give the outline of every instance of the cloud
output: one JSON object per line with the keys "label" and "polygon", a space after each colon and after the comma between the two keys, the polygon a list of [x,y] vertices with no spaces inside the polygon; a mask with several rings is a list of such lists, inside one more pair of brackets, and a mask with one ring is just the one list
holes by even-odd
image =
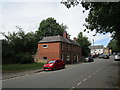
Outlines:
{"label": "cloud", "polygon": [[[48,17],[52,17],[56,19],[58,23],[63,24],[68,26],[68,28],[67,30],[71,36],[71,38],[76,37],[77,37],[78,33],[83,31],[86,28],[82,25],[85,23],[85,19],[87,16],[88,12],[84,13],[81,12],[84,10],[81,5],[79,5],[73,8],[67,9],[65,5],[61,4],[59,3],[61,2],[35,2],[37,1],[32,2],[15,2],[12,0],[14,2],[9,2],[8,1],[9,0],[2,0],[2,11],[0,15],[1,16],[2,16],[3,21],[1,25],[0,30],[4,31],[5,32],[9,32],[7,31],[13,32],[11,31],[16,31],[15,25],[16,26],[20,26],[27,32],[32,31],[36,31],[38,29],[39,25],[39,24],[43,19],[47,19]],[[108,34],[104,35],[98,35],[94,37],[93,36],[95,33],[96,32],[92,32],[88,33],[84,32],[84,35],[88,37],[91,42],[92,42],[93,37],[94,38],[96,42],[97,41],[101,40],[105,38],[110,38],[110,35]],[[21,1],[19,0],[17,1]]]}
{"label": "cloud", "polygon": [[58,2],[62,0],[60,0],[1,0],[0,2]]}

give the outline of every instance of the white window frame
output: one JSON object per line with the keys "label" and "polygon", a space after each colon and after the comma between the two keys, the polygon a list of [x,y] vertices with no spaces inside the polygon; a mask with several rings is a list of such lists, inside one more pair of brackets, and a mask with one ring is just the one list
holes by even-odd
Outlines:
{"label": "white window frame", "polygon": [[70,47],[68,45],[67,47],[67,51],[70,51]]}
{"label": "white window frame", "polygon": [[[44,48],[48,48],[48,45],[46,44],[44,44],[43,47]],[[44,47],[44,45],[46,45],[46,47]]]}
{"label": "white window frame", "polygon": [[70,61],[70,55],[67,55],[67,60],[65,61]]}
{"label": "white window frame", "polygon": [[79,55],[77,55],[77,62],[79,62]]}

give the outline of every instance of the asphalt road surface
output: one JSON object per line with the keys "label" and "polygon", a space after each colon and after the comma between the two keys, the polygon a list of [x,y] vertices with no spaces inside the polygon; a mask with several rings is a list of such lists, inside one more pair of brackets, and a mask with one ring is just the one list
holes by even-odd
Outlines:
{"label": "asphalt road surface", "polygon": [[72,89],[77,88],[118,88],[118,74],[119,62],[113,60],[113,57],[109,58],[111,59],[100,59],[98,58],[94,60],[94,62],[87,63],[83,63],[77,64],[67,65],[65,69],[58,70],[54,71],[45,71],[38,73],[36,73],[31,75],[27,75],[19,77],[6,80],[5,79],[2,83],[2,87],[5,88],[68,88],[72,90]]}

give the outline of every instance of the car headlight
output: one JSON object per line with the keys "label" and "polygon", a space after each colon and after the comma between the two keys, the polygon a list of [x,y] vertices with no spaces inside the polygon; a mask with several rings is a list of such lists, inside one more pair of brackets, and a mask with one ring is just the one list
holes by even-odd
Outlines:
{"label": "car headlight", "polygon": [[50,66],[54,65],[52,64],[48,65]]}

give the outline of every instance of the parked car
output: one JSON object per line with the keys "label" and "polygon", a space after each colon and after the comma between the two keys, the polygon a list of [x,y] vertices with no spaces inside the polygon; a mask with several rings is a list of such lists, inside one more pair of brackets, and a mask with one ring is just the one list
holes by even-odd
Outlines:
{"label": "parked car", "polygon": [[110,58],[109,55],[105,55],[104,54],[103,59],[109,59]]}
{"label": "parked car", "polygon": [[115,61],[120,61],[120,55],[115,55],[114,58]]}
{"label": "parked car", "polygon": [[104,56],[104,54],[100,54],[99,57],[99,58],[103,58]]}
{"label": "parked car", "polygon": [[93,58],[89,56],[90,57],[86,57],[84,61],[85,62],[93,62],[95,60]]}
{"label": "parked car", "polygon": [[47,64],[46,63],[43,67],[44,70],[54,70],[62,68],[65,68],[65,64],[64,60],[58,59],[53,59],[55,60],[48,61]]}

